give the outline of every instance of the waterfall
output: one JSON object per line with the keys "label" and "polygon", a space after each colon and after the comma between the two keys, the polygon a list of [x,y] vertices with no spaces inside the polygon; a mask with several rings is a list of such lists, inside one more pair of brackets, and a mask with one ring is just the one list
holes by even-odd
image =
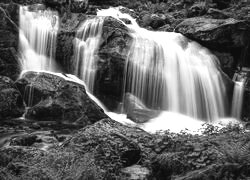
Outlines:
{"label": "waterfall", "polygon": [[235,73],[233,79],[234,83],[235,81],[234,88],[232,102],[231,112],[231,116],[236,118],[239,119],[241,118],[241,114],[243,101],[244,91],[244,85],[246,80],[246,76],[248,76],[243,72],[239,72],[241,73]]}
{"label": "waterfall", "polygon": [[225,86],[221,76],[218,59],[205,48],[195,42],[189,40],[179,33],[169,32],[155,32],[140,28],[132,17],[125,15],[118,10],[110,9],[99,11],[99,15],[111,16],[122,22],[120,19],[126,17],[133,23],[129,25],[125,25],[130,29],[133,41],[129,51],[126,66],[124,82],[125,92],[129,92],[140,99],[148,107],[154,109],[167,111],[184,114],[199,119],[203,119],[212,121],[226,116],[225,101]]}
{"label": "waterfall", "polygon": [[56,43],[57,33],[59,25],[59,20],[57,12],[49,10],[42,10],[36,9],[31,11],[27,6],[20,6],[19,13],[20,30],[19,31],[19,50],[21,55],[20,62],[22,66],[22,70],[39,70],[56,71],[56,66],[54,60],[56,47]]}
{"label": "waterfall", "polygon": [[89,90],[89,91],[93,93],[94,88],[95,76],[97,68],[98,54],[97,56],[99,46],[100,38],[101,40],[103,22],[103,18],[97,18],[93,19],[87,19],[81,26],[78,30],[77,32],[75,46],[75,74],[83,80],[86,84]]}

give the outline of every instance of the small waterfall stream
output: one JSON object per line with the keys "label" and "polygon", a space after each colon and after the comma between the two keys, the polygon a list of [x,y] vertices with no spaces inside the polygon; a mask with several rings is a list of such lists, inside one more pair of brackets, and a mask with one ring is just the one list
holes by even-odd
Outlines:
{"label": "small waterfall stream", "polygon": [[89,90],[93,93],[95,78],[95,76],[97,68],[97,59],[98,61],[97,51],[99,47],[99,43],[101,36],[102,30],[103,18],[99,18],[95,19],[87,19],[81,26],[78,30],[77,32],[75,46],[75,74],[83,80],[86,84]]}
{"label": "small waterfall stream", "polygon": [[57,33],[59,25],[59,18],[57,12],[49,10],[43,10],[35,9],[32,11],[26,6],[20,6],[19,13],[20,30],[19,33],[19,48],[21,57],[20,61],[22,66],[22,70],[39,70],[56,71],[56,65],[54,61]]}

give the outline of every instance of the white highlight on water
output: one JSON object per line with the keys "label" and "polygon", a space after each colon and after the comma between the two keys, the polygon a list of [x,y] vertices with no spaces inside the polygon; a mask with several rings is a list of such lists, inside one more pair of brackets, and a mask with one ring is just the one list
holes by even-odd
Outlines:
{"label": "white highlight on water", "polygon": [[87,85],[90,92],[93,92],[94,88],[95,77],[97,68],[98,54],[97,56],[99,45],[99,44],[102,33],[103,18],[98,18],[94,19],[87,19],[81,26],[78,30],[77,32],[75,46],[75,74],[83,80]]}
{"label": "white highlight on water", "polygon": [[192,42],[179,33],[167,32],[153,32],[139,27],[133,19],[129,15],[125,15],[115,8],[99,11],[99,15],[109,15],[121,21],[120,18],[129,18],[132,24],[126,26],[130,29],[133,40],[128,56],[126,68],[125,87],[125,92],[130,92],[141,100],[150,108],[174,112],[184,114],[196,118],[210,120],[212,121],[225,116],[225,87],[220,72],[217,58],[206,49],[195,42]]}
{"label": "white highlight on water", "polygon": [[49,10],[39,10],[31,11],[25,6],[20,6],[19,13],[20,22],[19,39],[19,45],[21,56],[20,61],[22,66],[22,70],[41,70],[56,71],[56,66],[54,61],[57,33],[59,25],[59,20],[57,12]]}
{"label": "white highlight on water", "polygon": [[239,119],[241,118],[242,108],[244,93],[244,84],[246,80],[246,77],[243,72],[242,74],[239,73],[235,73],[233,79],[234,83],[235,81],[233,95],[232,100],[231,115],[236,118]]}

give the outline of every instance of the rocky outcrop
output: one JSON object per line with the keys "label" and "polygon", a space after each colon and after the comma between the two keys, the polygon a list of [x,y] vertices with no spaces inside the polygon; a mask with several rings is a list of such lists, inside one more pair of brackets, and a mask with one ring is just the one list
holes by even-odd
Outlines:
{"label": "rocky outcrop", "polygon": [[21,79],[17,80],[15,84],[18,88],[23,96],[26,104],[29,107],[25,115],[26,118],[35,120],[44,121],[50,121],[63,122],[76,123],[82,126],[93,123],[106,117],[102,109],[92,100],[88,96],[83,85],[77,83],[72,79],[68,78],[66,81],[67,75],[60,76],[46,73],[42,72],[27,72],[22,75]]}
{"label": "rocky outcrop", "polygon": [[98,54],[99,55],[98,70],[96,77],[95,94],[109,109],[114,110],[122,99],[124,69],[127,57],[127,55],[132,38],[129,34],[128,30],[125,25],[111,17],[106,17],[103,26],[102,42],[101,42]]}
{"label": "rocky outcrop", "polygon": [[4,76],[0,76],[0,120],[19,117],[23,114],[25,109],[21,94],[20,93],[15,86],[13,81],[9,78]]}
{"label": "rocky outcrop", "polygon": [[[36,178],[39,179],[45,178],[54,179],[58,178],[63,179],[73,178],[74,179],[91,179],[95,180],[121,178],[124,171],[121,174],[120,169],[133,165],[140,162],[148,156],[148,147],[153,145],[148,142],[153,140],[153,137],[142,130],[123,125],[110,119],[103,119],[103,120],[79,130],[76,134],[72,135],[59,146],[51,147],[49,151],[41,150],[33,145],[40,142],[38,137],[31,134],[18,137],[12,139],[12,143],[8,147],[0,148],[0,179],[5,179],[5,177],[22,177],[27,180]],[[146,169],[148,177],[150,172],[145,168],[141,168],[142,170]]]}
{"label": "rocky outcrop", "polygon": [[228,19],[211,19],[199,17],[192,18],[186,19],[176,27],[175,31],[181,33],[189,38],[197,41],[211,49],[219,49],[230,50],[234,48],[241,48],[245,46],[248,42],[250,37],[248,32],[249,28],[246,22],[230,18]]}
{"label": "rocky outcrop", "polygon": [[0,75],[5,76],[7,76],[14,80],[17,79],[18,76],[20,72],[19,68],[18,57],[18,53],[17,55],[18,49],[18,6],[15,4],[0,4],[0,25],[1,23],[0,30]]}

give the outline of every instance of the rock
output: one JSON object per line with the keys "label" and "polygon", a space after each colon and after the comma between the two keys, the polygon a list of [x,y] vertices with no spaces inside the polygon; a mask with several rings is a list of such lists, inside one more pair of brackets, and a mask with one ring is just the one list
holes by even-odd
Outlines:
{"label": "rock", "polygon": [[10,145],[13,146],[30,146],[37,142],[41,142],[41,139],[40,141],[36,135],[25,134],[27,135],[25,135],[19,136],[11,139]]}
{"label": "rock", "polygon": [[[58,178],[63,179],[71,178],[74,179],[114,179],[114,177],[120,177],[122,168],[133,165],[143,158],[148,157],[147,150],[144,146],[149,146],[149,141],[153,139],[152,135],[149,134],[140,129],[126,126],[114,121],[110,119],[104,119],[94,124],[86,127],[73,134],[59,146],[53,146],[47,151],[35,147],[19,146],[8,146],[4,148],[0,148],[0,180],[9,175],[11,177],[23,177],[28,180],[36,178],[39,179],[45,178],[54,179]],[[53,144],[54,140],[47,139],[49,140],[42,139],[42,140]],[[140,168],[142,169],[146,171],[146,168]]]}
{"label": "rock", "polygon": [[19,17],[18,14],[19,6],[13,3],[7,4],[1,4],[0,2],[0,25],[1,23],[0,30],[0,75],[9,77],[14,80],[18,77],[20,71],[19,68],[19,64],[17,52],[18,46],[18,35],[19,30],[18,25],[17,27]]}
{"label": "rock", "polygon": [[21,79],[17,80],[15,84],[19,89],[24,98],[25,102],[29,108],[28,109],[25,115],[26,118],[31,119],[42,121],[53,121],[62,122],[77,123],[82,126],[93,123],[106,117],[102,109],[92,100],[88,96],[83,85],[76,83],[73,79],[69,80],[69,77],[66,81],[67,75],[62,76],[47,73],[43,72],[32,72],[27,72],[22,75]]}
{"label": "rock", "polygon": [[99,154],[101,163],[105,166],[105,162],[107,162],[107,160],[112,158],[112,156],[116,156],[118,160],[123,160],[123,165],[129,166],[134,164],[140,160],[141,156],[141,151],[138,145],[126,134],[132,133],[133,135],[133,130],[113,120],[109,119],[105,119],[98,122],[91,126],[88,126],[81,130],[71,138],[67,143],[67,140],[63,146],[65,148],[69,148],[74,151],[81,147],[80,153],[91,152],[95,149],[98,153],[102,153],[104,154]]}
{"label": "rock", "polygon": [[225,19],[230,18],[230,15],[232,14],[223,11],[221,10],[216,9],[212,8],[209,8],[207,13],[211,18],[216,19]]}
{"label": "rock", "polygon": [[220,62],[220,66],[224,73],[225,72],[231,79],[233,76],[235,67],[234,58],[230,53],[226,53],[214,51],[213,53],[216,55]]}
{"label": "rock", "polygon": [[138,98],[133,95],[129,93],[126,93],[125,98],[124,105],[124,109],[127,114],[127,117],[137,123],[144,123],[156,117],[160,114],[160,111],[155,110],[147,108]]}
{"label": "rock", "polygon": [[132,165],[134,166],[127,167],[122,169],[121,171],[128,179],[135,180],[143,180],[141,179],[145,180],[149,179],[150,175],[150,172],[148,168],[140,166],[141,165]]}
{"label": "rock", "polygon": [[88,5],[88,0],[44,0],[44,4],[49,7],[53,8],[57,10],[61,13],[63,13],[67,11],[69,11],[73,13],[83,13],[87,11]]}
{"label": "rock", "polygon": [[190,18],[186,19],[182,22],[176,27],[175,31],[181,33],[189,38],[197,41],[208,48],[217,50],[221,49],[225,50],[229,50],[237,48],[241,48],[245,46],[249,40],[249,27],[246,22],[230,18],[228,19],[212,19],[200,17]]}
{"label": "rock", "polygon": [[166,22],[166,17],[163,15],[160,16],[156,14],[145,14],[142,18],[142,23],[141,23],[143,27],[145,27],[149,26],[153,28],[153,29],[157,29],[165,25],[166,24],[165,20]]}
{"label": "rock", "polygon": [[108,109],[112,110],[116,109],[118,105],[122,100],[123,82],[123,77],[124,69],[127,57],[127,55],[132,38],[129,34],[128,29],[120,22],[110,17],[106,17],[103,26],[102,40],[100,44],[99,52],[98,53],[99,57],[98,66],[98,70],[96,76],[96,83],[94,89],[94,94],[106,105]]}
{"label": "rock", "polygon": [[0,74],[1,76],[5,76],[9,77],[13,80],[15,80],[19,77],[20,71],[19,62],[17,54],[17,52],[14,47],[9,47],[11,48],[0,48]]}
{"label": "rock", "polygon": [[0,4],[0,25],[1,23],[0,30],[0,48],[5,48],[14,47],[16,50],[18,46],[18,33],[19,29],[17,25],[18,19],[18,5],[14,4],[10,4],[6,5],[4,4]]}
{"label": "rock", "polygon": [[23,114],[25,109],[22,97],[20,93],[16,88],[13,81],[9,78],[4,76],[0,76],[0,120],[11,118],[21,117]]}
{"label": "rock", "polygon": [[190,17],[202,16],[202,15],[206,14],[207,10],[207,7],[205,2],[203,3],[199,2],[201,3],[197,3],[192,6],[188,9],[188,13],[187,16]]}
{"label": "rock", "polygon": [[72,0],[70,6],[71,12],[76,13],[83,13],[87,11],[88,7],[88,0]]}

